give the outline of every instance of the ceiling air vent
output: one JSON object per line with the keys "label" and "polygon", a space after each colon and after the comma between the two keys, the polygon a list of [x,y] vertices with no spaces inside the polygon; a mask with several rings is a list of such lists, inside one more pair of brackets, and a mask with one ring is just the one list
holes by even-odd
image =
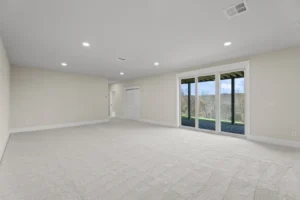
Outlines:
{"label": "ceiling air vent", "polygon": [[239,15],[247,11],[248,9],[247,4],[246,6],[246,2],[241,2],[243,3],[240,3],[236,5],[230,6],[229,8],[225,9],[224,10],[225,15],[229,18],[231,18]]}

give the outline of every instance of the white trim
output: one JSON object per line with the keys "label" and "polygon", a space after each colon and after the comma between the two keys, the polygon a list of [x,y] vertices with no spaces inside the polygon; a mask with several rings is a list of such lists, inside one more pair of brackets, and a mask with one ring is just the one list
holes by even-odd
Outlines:
{"label": "white trim", "polygon": [[250,135],[246,137],[248,138],[247,139],[255,142],[259,142],[263,143],[276,145],[295,148],[300,148],[300,142],[289,141],[287,140],[272,138],[261,136],[257,136]]}
{"label": "white trim", "polygon": [[251,105],[250,98],[250,62],[249,60],[248,64],[245,69],[244,74],[244,79],[245,83],[244,88],[245,90],[244,94],[245,94],[244,98],[245,102],[245,134],[247,137],[251,135],[250,128],[251,127],[250,124],[251,120],[250,122],[251,111],[250,106]]}
{"label": "white trim", "polygon": [[[195,77],[194,81],[195,83],[195,101],[196,99],[195,106],[195,116],[199,116],[199,101],[198,86],[198,77]],[[198,119],[197,121],[195,117],[195,126],[197,129],[199,126],[199,121]]]}
{"label": "white trim", "polygon": [[124,87],[124,91],[127,90],[136,89],[140,89],[140,86],[131,86],[129,87]]}
{"label": "white trim", "polygon": [[124,116],[117,116],[114,118],[125,119],[129,119]]}
{"label": "white trim", "polygon": [[104,123],[109,121],[109,119],[105,119],[103,120],[87,121],[71,123],[60,124],[50,125],[40,126],[30,127],[22,128],[12,129],[10,132],[11,134],[14,133],[28,132],[44,130],[56,129],[60,128],[73,127],[86,125],[90,125],[95,124]]}
{"label": "white trim", "polygon": [[178,108],[176,109],[177,113],[176,115],[178,123],[178,124],[176,125],[181,126],[182,122],[181,111],[182,113],[181,106],[181,97],[182,99],[181,90],[181,78],[177,78],[177,93],[178,91],[177,99],[178,97],[177,102],[177,104]]}
{"label": "white trim", "polygon": [[203,76],[207,75],[214,74],[217,72],[221,73],[231,71],[235,71],[240,69],[242,70],[247,68],[248,66],[249,68],[249,60],[246,61],[229,64],[212,67],[205,68],[197,70],[190,71],[176,74],[177,78],[192,78],[196,76]]}
{"label": "white trim", "polygon": [[[115,112],[113,112],[113,98],[113,94],[116,94],[117,93],[113,90],[111,91],[110,92],[109,106],[110,108],[110,117],[108,118],[112,118],[115,117]],[[115,96],[117,95],[114,95],[114,97]]]}
{"label": "white trim", "polygon": [[178,128],[181,124],[181,118],[179,118],[181,110],[181,97],[180,86],[181,84],[179,78],[176,78],[176,88],[180,88],[178,89],[176,89],[176,109],[175,107],[176,113],[176,125]]}
{"label": "white trim", "polygon": [[[239,62],[235,63],[218,66],[201,69],[187,72],[180,73],[176,74],[177,80],[178,80],[177,85],[177,91],[180,93],[181,90],[180,85],[180,80],[188,78],[196,78],[207,75],[215,75],[215,78],[219,77],[220,79],[220,74],[225,73],[227,73],[237,71],[244,71],[245,75],[244,80],[245,78],[245,131],[245,135],[246,137],[250,135],[250,123],[251,125],[250,118],[250,62],[249,60],[247,61]],[[178,98],[179,102],[177,105],[179,105],[177,112],[177,117],[180,123],[179,125],[181,128],[181,94]],[[220,116],[216,116],[216,121],[219,125],[215,127],[217,128],[216,129],[215,133],[224,135],[224,133],[217,129],[220,129],[220,120]],[[217,100],[218,105],[216,105],[216,108],[219,112],[215,114],[220,114],[220,101],[220,97],[218,97]],[[218,87],[216,86],[217,92],[216,90],[216,95],[220,96],[219,86]],[[216,85],[220,85],[220,81],[216,81]],[[193,129],[198,130],[196,127]]]}
{"label": "white trim", "polygon": [[171,123],[167,123],[163,122],[150,120],[144,119],[138,119],[140,120],[136,120],[144,123],[145,123],[157,125],[169,127],[176,128],[177,128],[179,127]]}
{"label": "white trim", "polygon": [[221,109],[220,92],[220,73],[217,73],[215,76],[215,111],[216,128],[215,126],[216,132],[221,132]]}
{"label": "white trim", "polygon": [[3,158],[5,152],[9,141],[10,135],[8,135],[8,137],[6,139],[5,144],[3,148],[4,149],[0,149],[0,165]]}
{"label": "white trim", "polygon": [[116,116],[116,118],[127,120],[131,120],[145,123],[157,125],[169,127],[175,128],[179,128],[178,127],[175,123],[175,125],[171,123],[167,123],[159,121],[150,120],[146,119],[132,119],[127,117],[121,116]]}

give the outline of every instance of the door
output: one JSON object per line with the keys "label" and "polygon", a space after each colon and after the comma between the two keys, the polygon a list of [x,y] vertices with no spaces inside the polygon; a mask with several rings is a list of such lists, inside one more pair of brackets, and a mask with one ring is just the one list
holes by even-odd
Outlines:
{"label": "door", "polygon": [[210,74],[188,78],[181,79],[180,88],[180,112],[181,126],[188,127],[198,128],[202,130],[231,133],[245,135],[245,100],[244,71],[230,71],[230,72]]}
{"label": "door", "polygon": [[226,132],[238,134],[245,134],[245,98],[244,75],[244,71],[233,71],[235,72],[225,73],[221,74],[220,89],[220,96],[221,114],[220,112],[221,120],[221,131]]}
{"label": "door", "polygon": [[198,77],[198,87],[197,85],[198,93],[197,91],[198,99],[198,114],[197,118],[198,122],[198,128],[201,129],[209,130],[214,131],[216,130],[216,109],[215,111],[216,105],[215,107],[216,101],[215,80],[215,75],[205,75],[207,76],[202,76]]}
{"label": "door", "polygon": [[125,90],[125,97],[126,95],[125,102],[125,113],[127,118],[132,119],[139,119],[140,117],[140,90],[137,88],[133,88],[135,89],[129,89]]}
{"label": "door", "polygon": [[180,107],[181,113],[181,126],[190,127],[195,127],[195,104],[196,100],[195,95],[195,78],[186,78],[188,79],[183,79],[182,78],[180,87],[181,109]]}

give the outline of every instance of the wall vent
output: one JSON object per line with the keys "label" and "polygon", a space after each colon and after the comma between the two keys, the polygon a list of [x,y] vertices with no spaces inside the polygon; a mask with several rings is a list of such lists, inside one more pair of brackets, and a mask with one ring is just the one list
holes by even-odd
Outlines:
{"label": "wall vent", "polygon": [[230,7],[223,10],[225,14],[228,18],[232,18],[241,14],[249,10],[248,9],[246,2],[244,0],[244,2],[231,6]]}

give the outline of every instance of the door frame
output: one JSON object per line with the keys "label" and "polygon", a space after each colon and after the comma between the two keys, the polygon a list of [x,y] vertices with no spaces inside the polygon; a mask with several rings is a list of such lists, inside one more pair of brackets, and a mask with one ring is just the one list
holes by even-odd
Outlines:
{"label": "door frame", "polygon": [[[176,106],[177,114],[176,119],[177,117],[177,126],[181,128],[186,128],[196,130],[203,132],[213,133],[232,136],[237,137],[248,137],[251,135],[250,130],[250,60],[229,64],[212,67],[197,70],[186,72],[176,74],[177,84],[177,101]],[[197,81],[198,77],[203,76],[208,75],[215,75],[216,97],[216,131],[205,130],[197,128],[199,126],[191,127],[186,127],[181,125],[181,80],[189,78],[195,78],[195,84]],[[234,133],[221,132],[220,124],[220,75],[224,73],[234,72],[236,71],[244,71],[245,95],[245,134],[243,135],[234,134]],[[198,84],[196,84],[195,89],[196,100],[198,100],[198,94],[198,89],[197,88]],[[195,109],[199,108],[198,107],[198,101],[196,101]],[[196,110],[196,117],[198,115],[198,110]],[[195,122],[196,125],[199,124]]]}
{"label": "door frame", "polygon": [[113,112],[113,100],[112,96],[113,98],[113,93],[117,94],[116,93],[116,91],[112,90],[114,91],[110,91],[110,103],[109,101],[110,105],[110,118],[112,118],[116,117],[116,112]]}

